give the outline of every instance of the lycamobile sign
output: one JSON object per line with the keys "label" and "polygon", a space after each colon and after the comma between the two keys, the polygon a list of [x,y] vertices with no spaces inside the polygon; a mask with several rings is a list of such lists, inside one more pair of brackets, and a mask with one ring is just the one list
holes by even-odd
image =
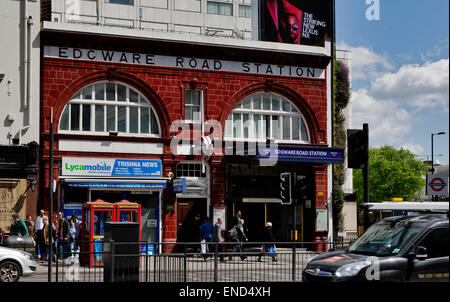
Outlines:
{"label": "lycamobile sign", "polygon": [[161,160],[142,160],[120,159],[98,158],[67,157],[63,157],[62,162],[62,175],[69,176],[106,176],[139,177],[161,177]]}

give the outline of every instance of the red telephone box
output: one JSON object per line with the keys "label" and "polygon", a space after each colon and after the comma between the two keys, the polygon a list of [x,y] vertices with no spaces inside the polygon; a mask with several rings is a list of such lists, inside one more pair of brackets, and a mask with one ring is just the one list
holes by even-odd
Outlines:
{"label": "red telephone box", "polygon": [[119,222],[137,222],[139,225],[139,242],[141,238],[141,206],[140,204],[131,202],[127,200],[123,200],[114,204],[114,211],[115,215],[114,216],[114,221]]}
{"label": "red telephone box", "polygon": [[107,222],[114,221],[115,213],[114,204],[98,199],[96,201],[84,203],[82,209],[82,224],[81,233],[82,237],[80,258],[81,264],[88,264],[90,267],[95,266],[103,266],[103,254],[101,253],[103,249],[102,243],[104,236],[104,223]]}

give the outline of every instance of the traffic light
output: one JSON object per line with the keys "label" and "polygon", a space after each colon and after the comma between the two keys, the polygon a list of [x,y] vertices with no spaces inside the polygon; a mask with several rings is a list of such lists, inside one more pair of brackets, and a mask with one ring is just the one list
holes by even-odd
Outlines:
{"label": "traffic light", "polygon": [[287,205],[292,203],[292,195],[291,191],[292,185],[292,174],[288,172],[284,173],[280,173],[280,192],[281,204]]}
{"label": "traffic light", "polygon": [[298,204],[303,203],[309,198],[311,198],[310,191],[310,183],[307,181],[306,176],[297,176],[297,180],[295,186],[295,197],[297,201]]}
{"label": "traffic light", "polygon": [[359,129],[347,129],[348,151],[348,168],[362,169],[367,162],[369,157],[368,150],[368,131]]}

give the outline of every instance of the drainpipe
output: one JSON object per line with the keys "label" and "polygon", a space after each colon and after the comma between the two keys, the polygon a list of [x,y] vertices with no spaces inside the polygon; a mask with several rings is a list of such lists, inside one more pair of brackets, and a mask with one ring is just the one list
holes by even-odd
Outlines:
{"label": "drainpipe", "polygon": [[[26,36],[27,41],[26,46],[27,46],[26,51],[26,63],[27,67],[26,68],[26,78],[27,76],[26,85],[26,103],[24,107],[29,110],[30,108],[32,94],[31,90],[32,82],[32,70],[31,66],[32,60],[32,27],[34,23],[31,15],[26,18],[27,22],[27,38]],[[28,124],[30,123],[28,120]]]}

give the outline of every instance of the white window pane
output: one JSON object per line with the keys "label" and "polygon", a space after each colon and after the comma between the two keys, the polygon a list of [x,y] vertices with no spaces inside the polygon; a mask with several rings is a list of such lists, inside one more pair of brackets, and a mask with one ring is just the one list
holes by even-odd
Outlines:
{"label": "white window pane", "polygon": [[147,134],[149,133],[150,119],[149,108],[140,108],[140,114],[141,128],[140,133]]}
{"label": "white window pane", "polygon": [[191,95],[191,90],[186,89],[188,90],[185,91],[185,103],[188,104],[192,104]]}
{"label": "white window pane", "polygon": [[282,106],[282,111],[286,112],[290,112],[291,108],[291,106],[289,102],[285,101],[283,101]]}
{"label": "white window pane", "polygon": [[307,131],[306,126],[303,120],[301,120],[301,140],[305,141],[309,141],[309,139]]}
{"label": "white window pane", "polygon": [[137,103],[138,101],[138,93],[135,91],[131,89],[129,89],[129,101],[132,102]]}
{"label": "white window pane", "polygon": [[200,105],[200,97],[201,95],[199,90],[196,90],[192,91],[192,104],[198,106]]}
{"label": "white window pane", "polygon": [[291,118],[289,117],[284,116],[283,118],[282,116],[283,122],[283,139],[286,140],[290,140],[291,138]]}
{"label": "white window pane", "polygon": [[137,107],[130,107],[129,110],[129,115],[130,127],[129,132],[132,133],[138,133],[139,131],[139,111]]}
{"label": "white window pane", "polygon": [[87,100],[92,100],[92,91],[93,85],[86,87],[82,90],[81,94],[81,98]]}
{"label": "white window pane", "polygon": [[293,117],[292,120],[292,140],[300,140],[300,118],[298,117]]}
{"label": "white window pane", "polygon": [[116,129],[116,112],[115,114],[116,107],[114,106],[107,106],[107,115],[106,119],[107,125],[107,131],[115,131]]}
{"label": "white window pane", "polygon": [[263,110],[269,110],[271,109],[270,102],[270,95],[266,94],[263,97]]}
{"label": "white window pane", "polygon": [[193,119],[192,108],[191,106],[186,106],[185,109],[185,120],[191,120]]}
{"label": "white window pane", "polygon": [[89,104],[83,104],[82,111],[82,130],[85,131],[90,131],[91,129],[91,105]]}
{"label": "white window pane", "polygon": [[80,129],[80,105],[78,104],[71,104],[71,130],[74,131],[79,131]]}
{"label": "white window pane", "polygon": [[279,116],[272,116],[272,126],[271,124],[272,132],[272,137],[275,139],[279,139],[280,137],[280,129]]}
{"label": "white window pane", "polygon": [[244,114],[242,115],[243,121],[243,137],[245,138],[249,138],[250,124],[249,120],[249,116],[248,114]]}
{"label": "white window pane", "polygon": [[261,108],[261,95],[259,94],[260,95],[256,95],[253,99],[253,109],[258,110],[262,109]]}
{"label": "white window pane", "polygon": [[261,137],[261,119],[261,115],[253,115],[253,138],[259,139],[264,137]]}
{"label": "white window pane", "polygon": [[149,110],[151,111],[151,134],[159,134],[159,129],[156,116],[153,110]]}
{"label": "white window pane", "polygon": [[192,120],[195,121],[201,121],[201,116],[200,107],[198,106],[193,106],[192,109]]}
{"label": "white window pane", "polygon": [[225,137],[230,138],[232,137],[233,131],[232,132],[233,128],[232,116],[231,113],[225,123]]}
{"label": "white window pane", "polygon": [[243,103],[243,109],[251,109],[251,100],[252,99],[248,98],[244,100]]}
{"label": "white window pane", "polygon": [[102,105],[95,105],[95,131],[98,132],[104,132],[104,106]]}
{"label": "white window pane", "polygon": [[119,84],[117,86],[117,98],[119,102],[126,102],[126,93],[127,87]]}
{"label": "white window pane", "polygon": [[125,132],[127,131],[126,126],[127,126],[126,111],[126,107],[124,106],[118,106],[118,131],[121,132]]}
{"label": "white window pane", "polygon": [[116,93],[115,89],[116,85],[113,83],[106,83],[106,99],[111,101],[115,101],[116,99]]}
{"label": "white window pane", "polygon": [[272,99],[272,111],[279,111],[280,109],[280,100],[276,97],[274,96]]}
{"label": "white window pane", "polygon": [[95,84],[95,99],[98,100],[105,100],[105,83],[98,83],[100,84]]}
{"label": "white window pane", "polygon": [[241,131],[242,127],[241,122],[241,114],[233,114],[233,137],[236,138],[241,138]]}
{"label": "white window pane", "polygon": [[69,130],[69,111],[70,106],[68,104],[65,108],[61,117],[60,124],[60,130]]}
{"label": "white window pane", "polygon": [[270,117],[269,115],[264,115],[263,118],[263,129],[262,127],[263,133],[262,131],[263,137],[264,139],[270,136]]}

